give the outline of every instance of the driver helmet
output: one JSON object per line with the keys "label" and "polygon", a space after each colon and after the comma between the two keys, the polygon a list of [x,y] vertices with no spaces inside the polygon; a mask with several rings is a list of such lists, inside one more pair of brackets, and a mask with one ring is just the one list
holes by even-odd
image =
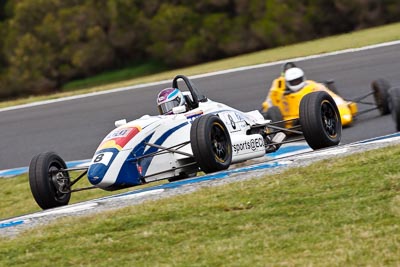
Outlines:
{"label": "driver helmet", "polygon": [[184,97],[182,93],[179,89],[175,88],[166,88],[162,90],[161,90],[157,98],[157,104],[159,112],[161,115],[165,115],[172,114],[172,109],[175,107],[185,105],[186,102]]}
{"label": "driver helmet", "polygon": [[292,91],[295,92],[301,89],[305,86],[305,83],[306,79],[303,70],[299,68],[295,67],[288,69],[285,73],[284,77],[285,77],[286,86]]}

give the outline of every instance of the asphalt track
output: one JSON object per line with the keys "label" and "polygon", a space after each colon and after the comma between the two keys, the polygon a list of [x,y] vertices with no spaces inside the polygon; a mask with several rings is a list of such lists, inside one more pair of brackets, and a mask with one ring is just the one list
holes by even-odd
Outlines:
{"label": "asphalt track", "polygon": [[[27,166],[34,155],[38,153],[51,150],[57,152],[67,161],[86,159],[91,158],[96,148],[103,138],[114,126],[114,121],[123,118],[131,120],[146,114],[155,115],[157,111],[155,101],[157,92],[171,83],[162,84],[105,94],[10,110],[0,110],[0,170]],[[307,78],[320,81],[330,79],[334,79],[339,90],[343,96],[350,99],[370,91],[370,83],[376,78],[386,78],[391,84],[400,86],[400,43],[356,52],[333,55],[300,60],[296,63],[305,70]],[[211,99],[225,103],[231,106],[244,111],[259,109],[272,81],[280,72],[280,64],[199,78],[193,80],[197,86],[202,91]],[[390,116],[381,117],[376,110],[363,116],[351,127],[344,129],[341,143],[344,144],[393,133],[395,132],[395,126]]]}

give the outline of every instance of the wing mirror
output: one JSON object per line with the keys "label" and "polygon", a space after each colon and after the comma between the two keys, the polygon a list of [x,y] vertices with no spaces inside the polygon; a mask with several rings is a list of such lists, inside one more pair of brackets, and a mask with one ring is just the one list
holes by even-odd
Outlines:
{"label": "wing mirror", "polygon": [[115,127],[119,127],[124,125],[127,124],[127,120],[126,119],[123,119],[115,121]]}
{"label": "wing mirror", "polygon": [[186,112],[186,106],[184,105],[182,106],[178,106],[173,108],[172,110],[173,114],[178,114]]}

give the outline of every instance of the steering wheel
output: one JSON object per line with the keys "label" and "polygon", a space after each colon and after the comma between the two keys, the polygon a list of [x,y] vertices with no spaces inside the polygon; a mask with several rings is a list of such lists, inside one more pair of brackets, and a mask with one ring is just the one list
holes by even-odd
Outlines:
{"label": "steering wheel", "polygon": [[282,75],[289,69],[292,68],[297,67],[295,64],[295,63],[292,62],[289,62],[285,63],[282,67],[282,73],[281,71]]}

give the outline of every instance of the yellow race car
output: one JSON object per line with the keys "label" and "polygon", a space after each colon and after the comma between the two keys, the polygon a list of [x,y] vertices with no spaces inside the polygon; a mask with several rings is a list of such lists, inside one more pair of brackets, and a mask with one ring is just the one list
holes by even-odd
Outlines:
{"label": "yellow race car", "polygon": [[[291,128],[298,126],[299,110],[299,106],[302,98],[307,94],[317,91],[325,91],[332,96],[339,110],[341,121],[343,126],[350,126],[354,122],[355,118],[361,114],[372,110],[379,109],[381,115],[385,115],[390,113],[389,102],[389,95],[388,91],[390,86],[385,80],[379,79],[372,82],[372,92],[359,97],[353,100],[347,100],[340,96],[333,81],[318,82],[306,79],[303,71],[292,62],[288,62],[283,65],[281,75],[273,81],[272,85],[266,98],[262,105],[261,112],[265,118],[276,122],[285,121],[284,125],[280,127]],[[374,106],[359,112],[358,108],[358,104],[362,104]],[[367,97],[373,95],[374,103],[364,101]]]}

